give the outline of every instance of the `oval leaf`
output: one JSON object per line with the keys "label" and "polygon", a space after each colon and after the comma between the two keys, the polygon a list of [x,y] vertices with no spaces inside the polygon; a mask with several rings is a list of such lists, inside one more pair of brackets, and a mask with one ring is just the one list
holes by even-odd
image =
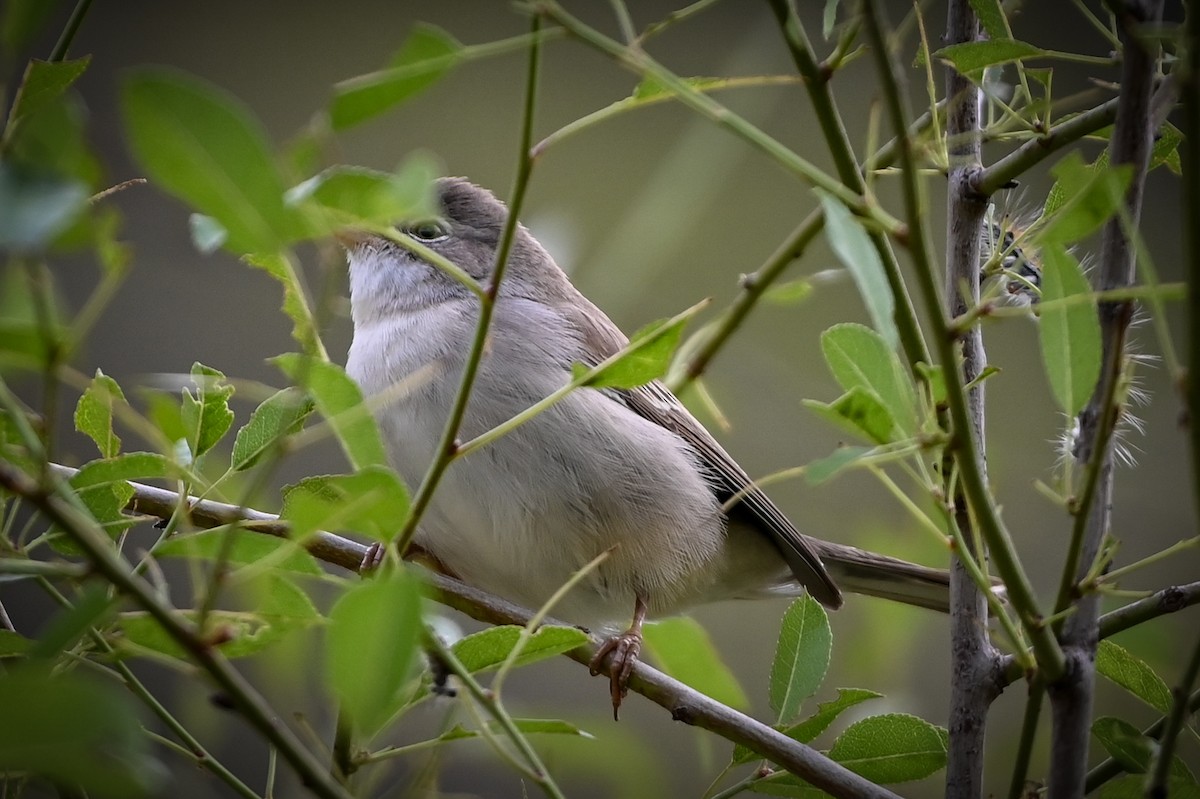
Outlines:
{"label": "oval leaf", "polygon": [[365,121],[390,109],[430,87],[454,67],[460,60],[462,45],[446,32],[432,25],[416,25],[387,69],[348,80],[338,84],[330,111],[330,119],[335,130],[342,130]]}
{"label": "oval leaf", "polygon": [[725,705],[740,709],[749,708],[749,700],[733,673],[720,657],[707,632],[695,620],[688,617],[675,617],[653,623],[644,629],[644,640],[649,650],[667,674]]}
{"label": "oval leaf", "polygon": [[295,215],[283,203],[284,187],[260,124],[244,106],[215,87],[194,78],[163,69],[144,69],[135,72],[122,84],[121,105],[131,147],[142,166],[161,187],[190,204],[196,210],[217,220],[228,233],[228,247],[239,252],[267,252],[279,250],[300,230]]}
{"label": "oval leaf", "polygon": [[872,393],[890,413],[903,437],[910,437],[916,430],[916,394],[910,377],[895,351],[877,332],[861,324],[843,323],[827,329],[821,336],[822,352],[833,376],[846,392],[860,387]]}
{"label": "oval leaf", "polygon": [[354,586],[339,599],[331,610],[327,642],[327,667],[330,684],[356,728],[366,738],[372,737],[404,702],[401,689],[408,678],[416,650],[421,622],[418,582],[406,568],[385,570],[376,577]]}
{"label": "oval leaf", "polygon": [[[463,637],[452,646],[453,653],[470,672],[477,672],[498,667],[504,663],[519,640],[522,628],[511,624],[492,628]],[[544,626],[536,631],[526,642],[515,664],[522,665],[551,657],[574,649],[588,642],[587,635],[579,628],[560,626]]]}
{"label": "oval leaf", "polygon": [[874,327],[883,338],[889,350],[895,350],[900,340],[894,318],[895,301],[880,257],[862,224],[840,200],[820,190],[816,190],[823,207],[826,223],[826,236],[835,254],[852,276],[866,307]]}
{"label": "oval leaf", "polygon": [[769,693],[770,703],[780,722],[791,722],[798,714],[803,700],[815,693],[823,680],[829,663],[832,641],[832,636],[825,610],[817,601],[806,595],[794,601],[789,607],[783,619],[770,677]]}
{"label": "oval leaf", "polygon": [[74,418],[75,429],[87,435],[96,443],[102,457],[111,458],[119,452],[121,440],[113,431],[113,411],[114,403],[125,404],[125,398],[117,382],[97,368],[95,376],[77,403]]}
{"label": "oval leaf", "polygon": [[1164,714],[1169,712],[1172,702],[1171,692],[1164,681],[1143,661],[1130,653],[1119,645],[1109,640],[1102,640],[1098,647],[1095,662],[1097,672]]}
{"label": "oval leaf", "polygon": [[362,469],[371,466],[387,466],[387,458],[376,422],[364,403],[360,388],[340,367],[328,361],[294,354],[284,354],[272,360],[291,379],[307,388],[318,410],[330,425],[350,462],[355,468]]}
{"label": "oval leaf", "polygon": [[1091,288],[1077,261],[1061,246],[1048,246],[1043,249],[1042,305],[1040,334],[1043,362],[1054,395],[1060,406],[1068,416],[1075,417],[1090,398],[1100,377],[1102,353],[1099,321],[1094,301],[1048,304],[1053,301],[1090,294]]}
{"label": "oval leaf", "polygon": [[256,408],[246,425],[239,430],[236,436],[231,459],[231,466],[236,472],[252,467],[268,449],[275,446],[283,438],[297,432],[313,409],[313,403],[297,388],[288,388],[275,393]]}
{"label": "oval leaf", "polygon": [[922,779],[945,767],[948,735],[946,731],[917,717],[905,714],[887,714],[867,718],[855,723],[839,736],[829,752],[830,758],[875,783],[888,784]]}

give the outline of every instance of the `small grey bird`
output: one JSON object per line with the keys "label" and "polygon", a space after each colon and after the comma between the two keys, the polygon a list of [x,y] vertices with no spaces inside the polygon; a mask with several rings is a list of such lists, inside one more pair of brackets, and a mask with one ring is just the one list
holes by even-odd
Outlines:
{"label": "small grey bird", "polygon": [[[554,616],[610,633],[629,628],[607,640],[592,665],[594,675],[611,653],[610,687],[615,714],[641,645],[641,627],[645,617],[674,614],[706,602],[808,593],[830,609],[843,604],[839,588],[928,607],[947,607],[947,573],[802,535],[666,386],[656,382],[629,390],[582,388],[495,442],[450,463],[413,540],[441,568],[468,583],[530,607],[539,607],[579,569],[605,551],[611,554],[555,605]],[[376,235],[346,236],[354,333],[346,369],[368,395],[385,392],[408,380],[398,398],[375,411],[393,464],[409,485],[417,486],[433,458],[455,396],[478,318],[479,302],[460,282],[396,244]],[[487,342],[460,431],[463,441],[490,430],[570,382],[573,363],[596,365],[629,342],[612,321],[576,290],[552,258],[523,226],[519,226],[501,285]],[[402,223],[399,228],[487,285],[508,209],[488,191],[461,178],[444,178],[435,184],[441,217]],[[740,498],[726,511],[722,505],[735,495]]]}

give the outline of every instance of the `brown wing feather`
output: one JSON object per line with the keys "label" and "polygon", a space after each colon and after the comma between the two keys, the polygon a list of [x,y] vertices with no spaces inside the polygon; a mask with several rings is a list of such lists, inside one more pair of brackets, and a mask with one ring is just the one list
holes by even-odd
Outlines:
{"label": "brown wing feather", "polygon": [[[831,608],[840,607],[843,601],[840,591],[827,572],[815,550],[762,490],[755,486],[748,475],[665,385],[657,381],[631,390],[605,390],[606,394],[646,419],[672,432],[689,444],[708,472],[715,493],[722,503],[737,495],[741,497],[729,512],[731,517],[748,524],[770,538],[777,546],[796,578],[816,600]],[[582,336],[585,351],[596,356],[596,363],[617,352],[628,343],[627,339],[607,317],[581,295],[576,295],[575,301],[562,305]],[[593,313],[586,313],[581,308],[589,306]]]}

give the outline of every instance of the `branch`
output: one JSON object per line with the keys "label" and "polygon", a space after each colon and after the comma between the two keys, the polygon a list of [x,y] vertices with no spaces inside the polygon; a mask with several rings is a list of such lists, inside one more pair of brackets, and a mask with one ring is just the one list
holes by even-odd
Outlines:
{"label": "branch", "polygon": [[1200,582],[1194,582],[1178,586],[1170,586],[1160,590],[1149,596],[1102,615],[1098,621],[1099,638],[1104,639],[1163,615],[1177,612],[1200,602]]}
{"label": "branch", "polygon": [[479,310],[475,333],[462,372],[458,389],[434,456],[413,499],[409,517],[395,540],[394,549],[402,557],[416,534],[416,529],[447,467],[459,452],[458,435],[487,342],[489,329],[501,283],[517,233],[518,219],[534,163],[531,149],[533,141],[532,133],[540,59],[540,42],[538,35],[542,19],[535,15],[532,19],[532,26],[517,172],[512,194],[488,283],[479,298]]}
{"label": "branch", "polygon": [[291,730],[282,724],[262,698],[237,670],[208,643],[200,639],[190,624],[173,608],[162,601],[155,590],[132,572],[132,568],[113,548],[110,540],[96,526],[95,522],[61,497],[44,488],[6,461],[0,460],[0,485],[34,505],[61,528],[82,549],[97,572],[149,614],[170,635],[234,702],[245,717],[280,753],[293,767],[310,790],[324,799],[349,799],[349,794],[333,780],[326,769],[304,746]]}
{"label": "branch", "polygon": [[[1112,472],[1111,436],[1118,414],[1116,396],[1123,368],[1126,333],[1133,310],[1132,300],[1099,303],[1104,368],[1101,381],[1080,417],[1079,458],[1088,460],[1086,483],[1076,514],[1054,614],[1058,615],[1074,604],[1074,611],[1062,625],[1061,637],[1069,668],[1058,678],[1046,675],[1052,710],[1051,764],[1048,785],[1050,798],[1081,796],[1085,781],[1095,677],[1094,659],[1098,638],[1099,596],[1093,593],[1078,597],[1077,584],[1089,571],[1111,522]],[[1134,172],[1125,200],[1131,227],[1137,227],[1152,138],[1152,95],[1156,53],[1148,51],[1135,26],[1162,18],[1162,0],[1129,0],[1116,10],[1124,52],[1116,121],[1109,148],[1111,165],[1131,164]],[[1119,214],[1105,225],[1099,267],[1099,290],[1104,291],[1130,286],[1134,277],[1134,250]]]}
{"label": "branch", "polygon": [[[735,744],[741,744],[835,796],[898,799],[896,795],[855,774],[820,753],[749,716],[721,704],[639,661],[635,666],[628,687],[671,711],[673,719],[714,732]],[[443,575],[430,572],[428,579],[440,602],[475,619],[492,624],[526,625],[534,613],[527,609]],[[199,528],[238,523],[247,530],[287,539],[290,526],[275,515],[222,502],[189,498],[190,518]],[[331,533],[318,531],[305,539],[304,548],[321,560],[357,573],[371,547]],[[126,511],[168,519],[178,506],[180,496],[171,491],[128,480],[134,492]],[[586,667],[594,655],[597,645],[590,644],[566,654]],[[66,480],[78,472],[73,468],[51,463],[52,473]]]}
{"label": "branch", "polygon": [[[817,62],[814,52],[791,0],[768,0],[771,6],[798,71],[804,80],[804,84],[841,181],[857,195],[866,192],[866,184],[858,164],[841,115],[830,89],[831,70]],[[915,310],[894,251],[884,233],[869,228],[868,233],[883,264],[890,289],[895,301],[894,317],[906,355],[911,365],[930,360]],[[897,138],[906,136],[907,130],[900,129]]]}

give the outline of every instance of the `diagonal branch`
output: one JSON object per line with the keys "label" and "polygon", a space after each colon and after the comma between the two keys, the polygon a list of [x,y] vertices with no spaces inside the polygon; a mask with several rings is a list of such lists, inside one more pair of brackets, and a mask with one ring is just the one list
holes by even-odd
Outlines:
{"label": "diagonal branch", "polygon": [[[706,729],[734,743],[744,745],[762,757],[790,771],[835,796],[898,799],[896,795],[859,776],[810,747],[749,716],[717,702],[640,661],[635,665],[628,687],[667,709],[675,720]],[[527,624],[533,612],[444,575],[429,573],[428,581],[436,592],[438,601],[475,619],[492,624]],[[199,528],[239,523],[244,529],[283,538],[289,536],[289,525],[275,515],[212,500],[189,499],[190,517]],[[370,547],[328,532],[318,532],[305,539],[304,547],[320,560],[358,573]],[[126,511],[168,519],[178,506],[181,497],[174,492],[136,482],[128,482],[134,492]],[[566,654],[581,664],[589,665],[597,647],[592,643]],[[77,470],[52,463],[50,470],[62,480],[71,477]]]}

